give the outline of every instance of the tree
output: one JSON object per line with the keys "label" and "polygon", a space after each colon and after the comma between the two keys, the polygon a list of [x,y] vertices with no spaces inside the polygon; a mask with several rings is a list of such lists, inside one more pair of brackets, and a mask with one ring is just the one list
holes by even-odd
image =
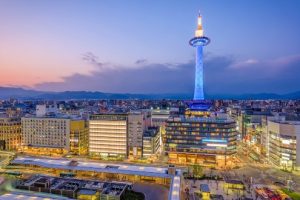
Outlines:
{"label": "tree", "polygon": [[203,170],[201,166],[197,164],[196,164],[194,165],[193,166],[193,175],[196,177],[201,177],[203,174]]}

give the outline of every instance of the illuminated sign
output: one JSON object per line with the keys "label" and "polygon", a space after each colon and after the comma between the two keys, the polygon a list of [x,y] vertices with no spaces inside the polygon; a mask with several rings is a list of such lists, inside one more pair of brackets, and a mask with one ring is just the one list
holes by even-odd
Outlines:
{"label": "illuminated sign", "polygon": [[227,143],[227,140],[217,139],[210,139],[206,138],[201,140],[203,141],[201,142],[206,143],[214,142],[219,143]]}
{"label": "illuminated sign", "polygon": [[227,147],[227,144],[219,144],[207,143],[207,146],[216,147]]}

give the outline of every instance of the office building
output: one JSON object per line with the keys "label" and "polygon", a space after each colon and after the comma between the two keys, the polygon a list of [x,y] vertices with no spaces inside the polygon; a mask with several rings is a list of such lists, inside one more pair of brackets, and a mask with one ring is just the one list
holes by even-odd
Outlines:
{"label": "office building", "polygon": [[166,139],[165,150],[167,153],[169,158],[169,162],[181,164],[198,164],[210,166],[222,166],[230,164],[232,156],[236,153],[236,139],[237,137],[235,121],[228,117],[228,115],[224,113],[217,113],[205,111],[198,111],[186,110],[185,115],[177,116],[172,116],[168,119],[166,127]]}
{"label": "office building", "polygon": [[128,140],[127,128],[128,124],[128,114],[97,114],[90,116],[89,125],[89,154],[92,156],[104,158],[107,157],[114,157],[122,159],[128,156],[127,146]]}
{"label": "office building", "polygon": [[24,117],[21,119],[22,123],[22,150],[28,153],[39,154],[46,154],[50,155],[65,154],[69,152],[70,148],[70,119],[66,118],[46,117]]}
{"label": "office building", "polygon": [[10,151],[17,150],[20,148],[21,140],[21,119],[17,117],[10,117],[6,115],[2,115],[4,116],[0,116],[0,149],[3,150],[8,150]]}
{"label": "office building", "polygon": [[144,124],[144,115],[139,112],[130,112],[132,113],[110,114],[98,114],[90,116],[89,125],[89,154],[93,156],[105,158],[109,157],[112,158],[123,159],[128,157],[131,158],[139,158],[142,156],[142,152]]}
{"label": "office building", "polygon": [[88,152],[88,125],[87,121],[80,119],[71,119],[70,122],[70,153],[77,155],[86,155]]}
{"label": "office building", "polygon": [[85,120],[73,118],[69,116],[63,116],[55,115],[57,116],[24,117],[21,119],[22,129],[22,140],[21,144],[22,146],[21,150],[25,152],[30,154],[53,155],[58,155],[70,153],[78,155],[82,155],[87,153],[88,133],[88,128],[86,124]]}
{"label": "office building", "polygon": [[151,125],[154,127],[159,127],[160,139],[160,144],[161,148],[165,147],[162,145],[165,143],[166,139],[165,135],[166,131],[166,122],[168,119],[170,115],[170,109],[151,109],[151,121],[152,121]]}
{"label": "office building", "polygon": [[144,120],[144,115],[141,113],[129,113],[128,116],[128,153],[130,158],[140,158],[142,157],[143,149],[143,140]]}
{"label": "office building", "polygon": [[268,120],[267,125],[268,145],[267,143],[268,157],[269,162],[275,165],[284,169],[291,170],[295,170],[300,168],[300,121],[287,121],[282,117],[270,117]]}
{"label": "office building", "polygon": [[143,157],[149,157],[157,155],[160,153],[160,136],[159,127],[149,127],[148,130],[145,130],[143,136]]}
{"label": "office building", "polygon": [[165,124],[170,115],[170,110],[168,109],[152,109],[151,112],[151,121],[152,121],[151,125],[157,127],[165,126]]}

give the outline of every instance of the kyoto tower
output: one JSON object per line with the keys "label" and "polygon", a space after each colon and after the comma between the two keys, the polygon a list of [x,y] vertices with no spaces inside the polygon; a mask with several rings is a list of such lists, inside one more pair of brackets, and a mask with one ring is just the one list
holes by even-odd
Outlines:
{"label": "kyoto tower", "polygon": [[210,39],[209,38],[204,36],[202,25],[202,17],[199,12],[198,19],[198,23],[197,28],[195,32],[195,37],[192,38],[189,42],[190,45],[196,48],[196,54],[195,77],[195,81],[194,96],[193,101],[203,101],[204,99],[204,91],[203,84],[204,86],[203,75],[203,47],[209,44],[210,43]]}

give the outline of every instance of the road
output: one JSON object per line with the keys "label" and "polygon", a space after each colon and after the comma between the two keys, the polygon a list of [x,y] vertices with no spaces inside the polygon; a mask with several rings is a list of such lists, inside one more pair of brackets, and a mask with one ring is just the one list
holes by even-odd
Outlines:
{"label": "road", "polygon": [[246,152],[245,151],[245,145],[239,145],[238,150],[238,156],[241,161],[241,167],[237,169],[232,169],[231,172],[236,178],[241,180],[245,177],[247,178],[252,177],[254,185],[255,184],[259,184],[274,185],[274,182],[280,182],[286,184],[288,180],[292,180],[294,183],[293,189],[298,192],[300,192],[300,175],[298,174],[283,171],[278,168],[268,164],[265,162],[261,162],[261,163],[254,161],[250,158],[248,157]]}
{"label": "road", "polygon": [[169,190],[167,187],[160,185],[148,183],[135,183],[133,186],[133,190],[135,191],[144,193],[146,198],[145,200],[164,200],[168,199],[168,194]]}

